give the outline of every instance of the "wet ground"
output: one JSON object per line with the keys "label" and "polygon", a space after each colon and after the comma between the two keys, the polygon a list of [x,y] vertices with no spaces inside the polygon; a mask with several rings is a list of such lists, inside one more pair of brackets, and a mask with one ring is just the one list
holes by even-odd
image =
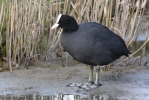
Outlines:
{"label": "wet ground", "polygon": [[[21,68],[17,70],[14,70],[12,73],[8,72],[1,72],[0,75],[0,100],[52,100],[50,99],[57,100],[117,100],[115,99],[122,100],[149,100],[149,63],[147,63],[145,67],[144,65],[144,61],[143,60],[141,65],[136,61],[132,64],[134,65],[122,66],[118,68],[123,70],[122,71],[119,78],[115,81],[115,78],[112,77],[112,71],[102,71],[100,77],[100,83],[103,85],[91,91],[84,91],[78,92],[76,91],[80,88],[76,87],[65,87],[70,83],[84,83],[88,81],[89,69],[89,67],[83,64],[81,64],[73,60],[68,60],[68,67],[62,67],[59,59],[51,62],[50,64],[46,62],[37,62],[35,65],[37,66],[32,66],[27,69],[23,67],[19,67]],[[149,61],[146,58],[145,61]],[[135,60],[131,60],[132,63]]]}

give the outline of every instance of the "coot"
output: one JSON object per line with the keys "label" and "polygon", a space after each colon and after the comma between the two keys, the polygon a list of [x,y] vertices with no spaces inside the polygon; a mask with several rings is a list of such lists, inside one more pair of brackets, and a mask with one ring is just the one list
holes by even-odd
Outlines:
{"label": "coot", "polygon": [[93,78],[93,66],[95,66],[99,65],[97,69],[96,72],[96,77],[95,84],[98,85],[99,85],[99,74],[100,68],[99,66],[106,65],[114,61],[124,55],[128,57],[131,52],[130,52],[125,44],[124,40],[121,37],[114,33],[109,29],[107,27],[95,22],[91,22],[83,23],[78,25],[75,19],[72,17],[68,15],[64,15],[60,14],[57,19],[56,23],[53,25],[51,29],[60,28],[64,29],[63,30],[60,37],[61,45],[63,46],[64,50],[68,52],[73,58],[80,62],[91,66],[90,69],[89,82],[94,83]]}

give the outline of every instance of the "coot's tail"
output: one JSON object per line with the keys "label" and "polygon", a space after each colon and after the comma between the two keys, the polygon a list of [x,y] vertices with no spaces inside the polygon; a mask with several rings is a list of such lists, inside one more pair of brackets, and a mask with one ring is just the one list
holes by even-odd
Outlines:
{"label": "coot's tail", "polygon": [[124,55],[128,57],[129,57],[129,54],[132,54],[128,49],[127,47],[124,52]]}

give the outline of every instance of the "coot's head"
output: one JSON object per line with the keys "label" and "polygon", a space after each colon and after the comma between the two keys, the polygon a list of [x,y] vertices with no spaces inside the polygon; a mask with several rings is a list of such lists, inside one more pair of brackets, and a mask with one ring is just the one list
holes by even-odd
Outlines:
{"label": "coot's head", "polygon": [[66,15],[64,15],[60,14],[57,19],[55,24],[53,25],[51,29],[60,28],[64,28],[62,29],[66,32],[72,32],[77,30],[78,29],[78,25],[76,21],[73,17]]}

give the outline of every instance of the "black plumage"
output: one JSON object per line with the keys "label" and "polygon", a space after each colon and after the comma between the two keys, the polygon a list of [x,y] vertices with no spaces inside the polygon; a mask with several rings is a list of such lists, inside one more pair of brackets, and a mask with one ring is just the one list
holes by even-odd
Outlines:
{"label": "black plumage", "polygon": [[106,65],[114,61],[124,55],[127,56],[131,53],[126,46],[124,41],[121,37],[114,33],[109,29],[107,27],[95,22],[91,22],[83,23],[78,25],[76,21],[73,17],[66,15],[61,15],[59,21],[57,21],[58,23],[58,27],[64,28],[63,29],[63,30],[60,37],[60,40],[63,47],[68,53],[78,61],[85,64],[93,66],[95,66],[100,65],[98,66]]}
{"label": "black plumage", "polygon": [[66,31],[64,30],[61,35],[60,39],[63,47],[69,54],[77,60],[83,63],[91,65],[106,65],[114,61],[123,55],[128,56],[129,53],[130,55],[130,51],[127,48],[124,41],[123,41],[121,37],[115,34],[110,30],[106,27],[97,23],[93,22],[90,22],[86,23],[80,24],[78,30],[77,30],[73,32]]}

